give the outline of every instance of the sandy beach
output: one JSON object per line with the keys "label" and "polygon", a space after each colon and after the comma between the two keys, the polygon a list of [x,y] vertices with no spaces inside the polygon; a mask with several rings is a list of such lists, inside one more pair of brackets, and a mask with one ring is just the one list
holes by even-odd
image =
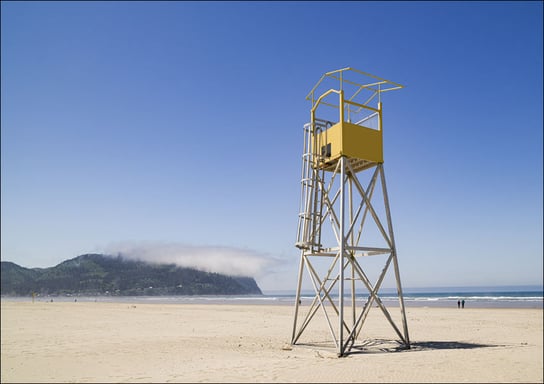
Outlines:
{"label": "sandy beach", "polygon": [[[284,305],[155,304],[72,302],[17,302],[1,300],[1,382],[10,382],[539,382],[543,382],[543,309],[518,309],[436,308],[416,307],[406,308],[412,349],[393,353],[379,347],[338,359],[332,351],[314,347],[289,346],[294,308]],[[395,340],[394,332],[379,310],[372,308],[363,331],[368,340]],[[328,338],[325,324],[318,323],[308,332],[309,338]]]}

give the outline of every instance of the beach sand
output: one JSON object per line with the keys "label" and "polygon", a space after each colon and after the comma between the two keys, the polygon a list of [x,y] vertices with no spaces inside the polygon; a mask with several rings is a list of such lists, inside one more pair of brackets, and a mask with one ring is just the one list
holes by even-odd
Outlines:
{"label": "beach sand", "polygon": [[[17,302],[1,300],[1,383],[16,382],[538,382],[543,383],[543,309],[475,309],[408,307],[407,317],[412,350],[397,352],[380,349],[380,340],[394,340],[397,336],[378,308],[372,308],[363,329],[364,338],[376,341],[376,347],[338,359],[334,352],[315,347],[288,347],[292,329],[293,307],[284,305],[147,304],[84,302]],[[303,336],[309,335],[307,342],[331,339],[324,320],[316,318]],[[397,312],[399,308],[390,308],[391,313]]]}

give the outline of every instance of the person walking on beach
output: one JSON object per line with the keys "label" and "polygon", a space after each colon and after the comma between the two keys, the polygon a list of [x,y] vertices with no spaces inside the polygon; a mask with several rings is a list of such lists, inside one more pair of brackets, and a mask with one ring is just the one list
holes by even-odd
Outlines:
{"label": "person walking on beach", "polygon": [[459,309],[460,307],[460,305],[461,303],[459,299],[457,303],[458,307]]}
{"label": "person walking on beach", "polygon": [[464,308],[465,304],[465,300],[463,299],[461,303],[462,304],[462,308]]}

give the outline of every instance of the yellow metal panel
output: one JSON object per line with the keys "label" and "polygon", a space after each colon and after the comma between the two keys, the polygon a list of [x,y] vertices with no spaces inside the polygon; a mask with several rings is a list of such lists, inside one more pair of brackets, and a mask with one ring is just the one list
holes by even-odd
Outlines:
{"label": "yellow metal panel", "polygon": [[338,122],[325,131],[317,135],[317,153],[327,155],[324,159],[325,167],[336,162],[341,156],[345,156],[349,158],[358,159],[374,162],[383,163],[383,151],[382,132],[377,130],[346,122]]}
{"label": "yellow metal panel", "polygon": [[343,148],[342,153],[348,157],[366,160],[380,163],[383,162],[383,155],[382,132],[377,130],[345,122],[342,122],[342,144]]}
{"label": "yellow metal panel", "polygon": [[342,128],[340,124],[336,124],[331,127],[318,135],[318,148],[317,146],[318,153],[321,153],[323,147],[330,144],[330,158],[335,159],[340,157],[342,153]]}

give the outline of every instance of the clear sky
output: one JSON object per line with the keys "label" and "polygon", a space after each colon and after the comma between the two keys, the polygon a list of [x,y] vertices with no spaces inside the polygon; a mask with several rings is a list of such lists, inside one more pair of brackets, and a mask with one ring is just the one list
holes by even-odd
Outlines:
{"label": "clear sky", "polygon": [[511,285],[543,284],[543,2],[63,2],[1,2],[1,258],[28,267],[49,267],[81,254],[93,252],[125,252],[155,260],[183,259],[223,266],[254,275],[264,291],[295,288],[299,256],[295,243],[299,204],[303,124],[309,120],[309,104],[304,97],[325,72],[350,66],[405,85],[404,89],[384,94],[384,162],[402,281],[404,287]]}

